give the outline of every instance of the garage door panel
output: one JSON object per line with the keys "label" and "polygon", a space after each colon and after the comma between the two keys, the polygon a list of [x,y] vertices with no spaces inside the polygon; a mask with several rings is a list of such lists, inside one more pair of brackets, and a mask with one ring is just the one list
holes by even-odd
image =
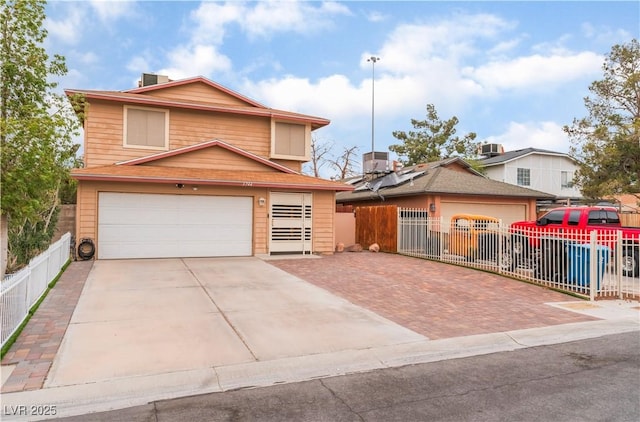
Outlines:
{"label": "garage door panel", "polygon": [[100,255],[106,259],[109,259],[110,257],[129,258],[133,259],[138,258],[147,258],[151,257],[158,258],[168,258],[173,257],[173,246],[169,243],[162,243],[150,244],[140,241],[127,241],[125,242],[100,244]]}
{"label": "garage door panel", "polygon": [[192,242],[181,242],[180,246],[183,256],[196,257],[201,257],[216,256],[220,257],[237,256],[242,256],[245,252],[247,246],[245,242],[232,241],[212,245],[210,242],[200,242],[194,241]]}
{"label": "garage door panel", "polygon": [[485,215],[495,217],[502,220],[503,224],[508,225],[515,221],[526,220],[526,206],[523,204],[494,204],[472,203],[444,202],[441,203],[441,215],[447,224],[453,215],[463,213]]}
{"label": "garage door panel", "polygon": [[[179,216],[179,209],[148,208],[141,204],[139,207],[120,207],[114,206],[100,207],[100,213],[99,218],[101,224],[134,225],[143,224],[165,224],[169,221],[175,221]],[[145,212],[139,212],[142,207],[144,207]]]}
{"label": "garage door panel", "polygon": [[180,231],[181,238],[193,239],[193,241],[199,241],[206,242],[210,243],[210,240],[205,239],[214,239],[217,241],[236,241],[240,233],[244,239],[250,236],[250,230],[246,230],[246,228],[242,226],[232,225],[201,225],[203,226],[193,224],[181,226]]}
{"label": "garage door panel", "polygon": [[99,197],[98,254],[99,259],[229,256],[248,256],[252,254],[253,214],[253,199],[249,197],[235,197],[117,193],[102,192]]}
{"label": "garage door panel", "polygon": [[144,242],[151,238],[164,241],[178,241],[181,235],[181,231],[178,227],[163,225],[146,225],[142,226],[128,225],[114,225],[103,225],[100,234],[100,242],[140,242]]}

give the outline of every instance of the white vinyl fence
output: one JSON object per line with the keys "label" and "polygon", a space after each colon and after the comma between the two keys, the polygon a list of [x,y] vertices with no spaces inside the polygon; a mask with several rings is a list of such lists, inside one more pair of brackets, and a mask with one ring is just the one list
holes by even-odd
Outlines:
{"label": "white vinyl fence", "polygon": [[16,273],[6,276],[0,284],[0,336],[2,347],[27,317],[30,309],[42,296],[45,292],[49,283],[57,276],[62,268],[70,260],[70,233],[66,233],[61,239],[51,245],[46,251],[32,259],[26,267]]}
{"label": "white vinyl fence", "polygon": [[536,227],[529,229],[516,231],[498,222],[488,222],[480,227],[457,226],[455,222],[428,217],[425,209],[402,209],[398,208],[398,253],[406,255],[431,259],[495,272],[567,292],[593,300],[599,298],[640,299],[640,276],[638,268],[640,239],[638,235],[624,237],[621,230],[603,228],[597,231],[563,230],[551,231]]}

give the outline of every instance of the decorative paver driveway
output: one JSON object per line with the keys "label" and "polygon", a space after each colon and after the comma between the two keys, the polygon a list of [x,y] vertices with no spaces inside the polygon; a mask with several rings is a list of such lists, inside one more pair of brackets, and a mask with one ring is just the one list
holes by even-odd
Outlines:
{"label": "decorative paver driveway", "polygon": [[556,308],[545,304],[551,302],[560,302],[579,299],[549,289],[493,274],[463,267],[399,255],[364,251],[339,253],[319,259],[294,259],[272,260],[268,262],[284,270],[425,336],[431,339],[437,339],[508,331],[595,320],[595,318]]}

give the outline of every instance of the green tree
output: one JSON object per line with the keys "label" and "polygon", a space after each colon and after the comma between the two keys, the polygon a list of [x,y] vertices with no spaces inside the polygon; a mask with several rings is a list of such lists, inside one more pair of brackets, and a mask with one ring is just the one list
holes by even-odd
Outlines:
{"label": "green tree", "polygon": [[477,152],[477,144],[473,142],[477,134],[470,132],[462,137],[456,136],[456,125],[460,122],[455,116],[445,121],[440,120],[433,104],[427,104],[427,118],[423,120],[410,119],[415,131],[406,132],[402,131],[394,131],[392,135],[403,143],[391,145],[389,149],[397,154],[404,165],[413,165],[458,156],[465,159],[474,157]]}
{"label": "green tree", "polygon": [[79,122],[70,109],[67,99],[54,91],[58,84],[52,80],[67,73],[64,57],[57,55],[50,57],[42,46],[48,33],[43,27],[45,16],[45,2],[38,0],[0,0],[0,75],[1,83],[0,94],[1,190],[1,213],[6,217],[8,224],[8,270],[14,270],[24,265],[34,256],[48,246],[54,232],[59,202],[59,193],[62,183],[69,178],[69,164],[74,158],[76,150],[72,138],[78,134]]}
{"label": "green tree", "polygon": [[603,79],[594,82],[588,87],[591,95],[584,98],[584,103],[589,115],[580,119],[574,118],[572,125],[563,127],[571,142],[570,152],[579,161],[578,170],[573,180],[581,189],[582,193],[586,198],[599,199],[606,198],[623,193],[631,193],[640,198],[640,103],[640,45],[637,39],[632,39],[629,43],[612,47],[603,64]]}

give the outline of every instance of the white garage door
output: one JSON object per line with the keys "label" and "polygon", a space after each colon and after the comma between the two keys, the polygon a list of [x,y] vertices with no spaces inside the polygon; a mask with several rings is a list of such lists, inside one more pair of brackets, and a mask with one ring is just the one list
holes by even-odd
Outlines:
{"label": "white garage door", "polygon": [[252,227],[253,201],[251,197],[176,195],[121,193],[111,193],[103,192],[99,194],[98,259],[145,258],[232,256],[250,256],[252,252]]}
{"label": "white garage door", "polygon": [[472,203],[441,202],[441,214],[445,222],[449,222],[450,218],[455,214],[462,213],[492,216],[501,219],[503,224],[508,225],[516,221],[527,220],[526,208],[523,204],[494,204]]}

